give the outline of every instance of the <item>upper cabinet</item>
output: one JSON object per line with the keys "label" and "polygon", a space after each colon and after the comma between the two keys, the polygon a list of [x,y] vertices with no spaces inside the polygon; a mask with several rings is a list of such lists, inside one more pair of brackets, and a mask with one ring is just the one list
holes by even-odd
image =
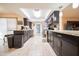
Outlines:
{"label": "upper cabinet", "polygon": [[59,23],[59,11],[54,11],[52,17],[53,15],[53,22],[58,23]]}
{"label": "upper cabinet", "polygon": [[49,24],[53,23],[51,22],[55,23],[59,23],[59,11],[55,11],[47,18],[46,22]]}
{"label": "upper cabinet", "polygon": [[28,20],[27,18],[24,18],[24,26],[28,26],[29,25]]}
{"label": "upper cabinet", "polygon": [[32,29],[32,22],[28,21],[29,19],[28,18],[24,18],[24,26],[29,26],[30,29]]}
{"label": "upper cabinet", "polygon": [[46,21],[47,24],[49,29],[53,29],[58,27],[59,21],[59,11],[55,11],[51,13],[51,16],[50,14]]}

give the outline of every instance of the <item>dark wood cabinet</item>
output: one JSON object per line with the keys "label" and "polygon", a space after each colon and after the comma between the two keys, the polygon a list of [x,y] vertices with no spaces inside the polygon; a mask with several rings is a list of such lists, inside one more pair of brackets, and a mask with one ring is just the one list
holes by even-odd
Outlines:
{"label": "dark wood cabinet", "polygon": [[54,44],[53,42],[54,42],[53,38],[53,34],[52,31],[48,31],[48,41],[52,48]]}
{"label": "dark wood cabinet", "polygon": [[54,39],[53,34],[54,33],[50,32],[50,44],[53,49],[54,46]]}
{"label": "dark wood cabinet", "polygon": [[12,48],[20,48],[24,45],[25,41],[26,43],[28,39],[33,36],[33,30],[28,30],[22,31],[24,30],[19,31],[15,30],[14,33],[14,40],[13,38],[14,42],[14,47]]}
{"label": "dark wood cabinet", "polygon": [[32,22],[28,21],[28,19],[26,18],[24,18],[24,26],[29,26],[30,29],[32,29]]}
{"label": "dark wood cabinet", "polygon": [[24,22],[24,26],[28,26],[29,25],[28,20],[27,18],[23,18]]}
{"label": "dark wood cabinet", "polygon": [[61,55],[61,37],[59,36],[60,35],[51,31],[48,31],[48,40],[47,40],[50,45],[53,49],[57,55]]}
{"label": "dark wood cabinet", "polygon": [[53,22],[53,23],[56,22],[54,23],[59,23],[59,11],[55,11],[51,13],[51,14],[46,20],[47,23],[50,24]]}
{"label": "dark wood cabinet", "polygon": [[53,22],[55,23],[59,23],[59,11],[54,11],[53,14]]}
{"label": "dark wood cabinet", "polygon": [[77,54],[78,52],[78,47],[64,40],[62,40],[62,56],[75,56],[79,54]]}
{"label": "dark wood cabinet", "polygon": [[47,31],[48,35],[47,40],[50,44],[51,41],[51,32],[49,31]]}
{"label": "dark wood cabinet", "polygon": [[53,48],[56,54],[59,56],[61,55],[61,35],[57,34],[58,33],[53,33],[54,39],[53,38],[54,42],[54,47]]}
{"label": "dark wood cabinet", "polygon": [[58,38],[54,38],[54,48],[53,48],[56,54],[59,55],[60,55],[59,52],[60,46],[60,42]]}
{"label": "dark wood cabinet", "polygon": [[[50,44],[54,51],[55,51],[56,55],[61,56],[78,56],[79,54],[79,37],[77,36],[70,35],[62,33],[55,32],[51,31],[50,33],[51,35],[50,36],[49,44]],[[51,33],[52,33],[53,34],[51,34]]]}
{"label": "dark wood cabinet", "polygon": [[63,35],[62,42],[62,55],[65,56],[75,56],[79,55],[78,52],[79,54],[79,38],[75,36],[69,35]]}
{"label": "dark wood cabinet", "polygon": [[46,21],[48,29],[54,30],[54,28],[58,28],[59,22],[59,11],[53,11],[50,15],[46,20],[45,23]]}
{"label": "dark wood cabinet", "polygon": [[29,28],[32,29],[32,22],[29,22]]}

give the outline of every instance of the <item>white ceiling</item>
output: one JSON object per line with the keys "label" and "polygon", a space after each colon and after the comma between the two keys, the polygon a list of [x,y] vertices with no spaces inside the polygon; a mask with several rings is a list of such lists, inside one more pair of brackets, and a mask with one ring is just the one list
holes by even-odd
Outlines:
{"label": "white ceiling", "polygon": [[59,7],[62,6],[62,8],[63,8],[69,5],[69,3],[0,3],[0,12],[3,13],[1,12],[6,13],[16,13],[24,17],[28,17],[24,15],[20,10],[20,8],[25,8],[26,9],[28,14],[29,14],[31,19],[36,19],[38,18],[34,17],[33,12],[32,13],[33,9],[38,8],[42,10],[42,13],[40,18],[38,19],[45,19],[48,15],[50,12],[50,10],[54,11],[55,10],[60,10]]}

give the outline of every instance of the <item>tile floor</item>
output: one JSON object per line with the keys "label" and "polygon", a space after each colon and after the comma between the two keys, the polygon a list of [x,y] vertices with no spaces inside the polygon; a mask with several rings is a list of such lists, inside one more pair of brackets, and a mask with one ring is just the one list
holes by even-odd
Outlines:
{"label": "tile floor", "polygon": [[45,39],[40,36],[34,36],[36,37],[31,37],[24,45],[22,48],[16,49],[13,48],[11,49],[8,48],[7,43],[3,46],[1,42],[0,47],[0,56],[56,56],[56,55],[48,43],[47,43]]}

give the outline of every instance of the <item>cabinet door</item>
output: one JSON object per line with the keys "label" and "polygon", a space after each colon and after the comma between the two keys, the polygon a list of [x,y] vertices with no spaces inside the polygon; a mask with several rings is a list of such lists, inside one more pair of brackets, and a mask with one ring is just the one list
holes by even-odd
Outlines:
{"label": "cabinet door", "polygon": [[14,35],[14,48],[21,48],[23,45],[23,36],[21,35]]}
{"label": "cabinet door", "polygon": [[50,33],[51,35],[50,31],[48,31],[48,35],[46,36],[48,36],[47,41],[50,43],[51,36]]}
{"label": "cabinet door", "polygon": [[78,47],[74,45],[67,41],[64,41],[69,39],[66,39],[64,40],[62,40],[62,55],[65,56],[73,56],[77,55],[78,51],[77,48]]}
{"label": "cabinet door", "polygon": [[61,55],[61,39],[60,41],[61,38],[56,35],[58,35],[57,33],[54,37],[54,50],[57,55]]}
{"label": "cabinet door", "polygon": [[54,11],[53,17],[53,21],[57,23],[59,23],[59,11]]}
{"label": "cabinet door", "polygon": [[54,37],[52,31],[51,34],[50,44],[53,49],[54,46]]}

